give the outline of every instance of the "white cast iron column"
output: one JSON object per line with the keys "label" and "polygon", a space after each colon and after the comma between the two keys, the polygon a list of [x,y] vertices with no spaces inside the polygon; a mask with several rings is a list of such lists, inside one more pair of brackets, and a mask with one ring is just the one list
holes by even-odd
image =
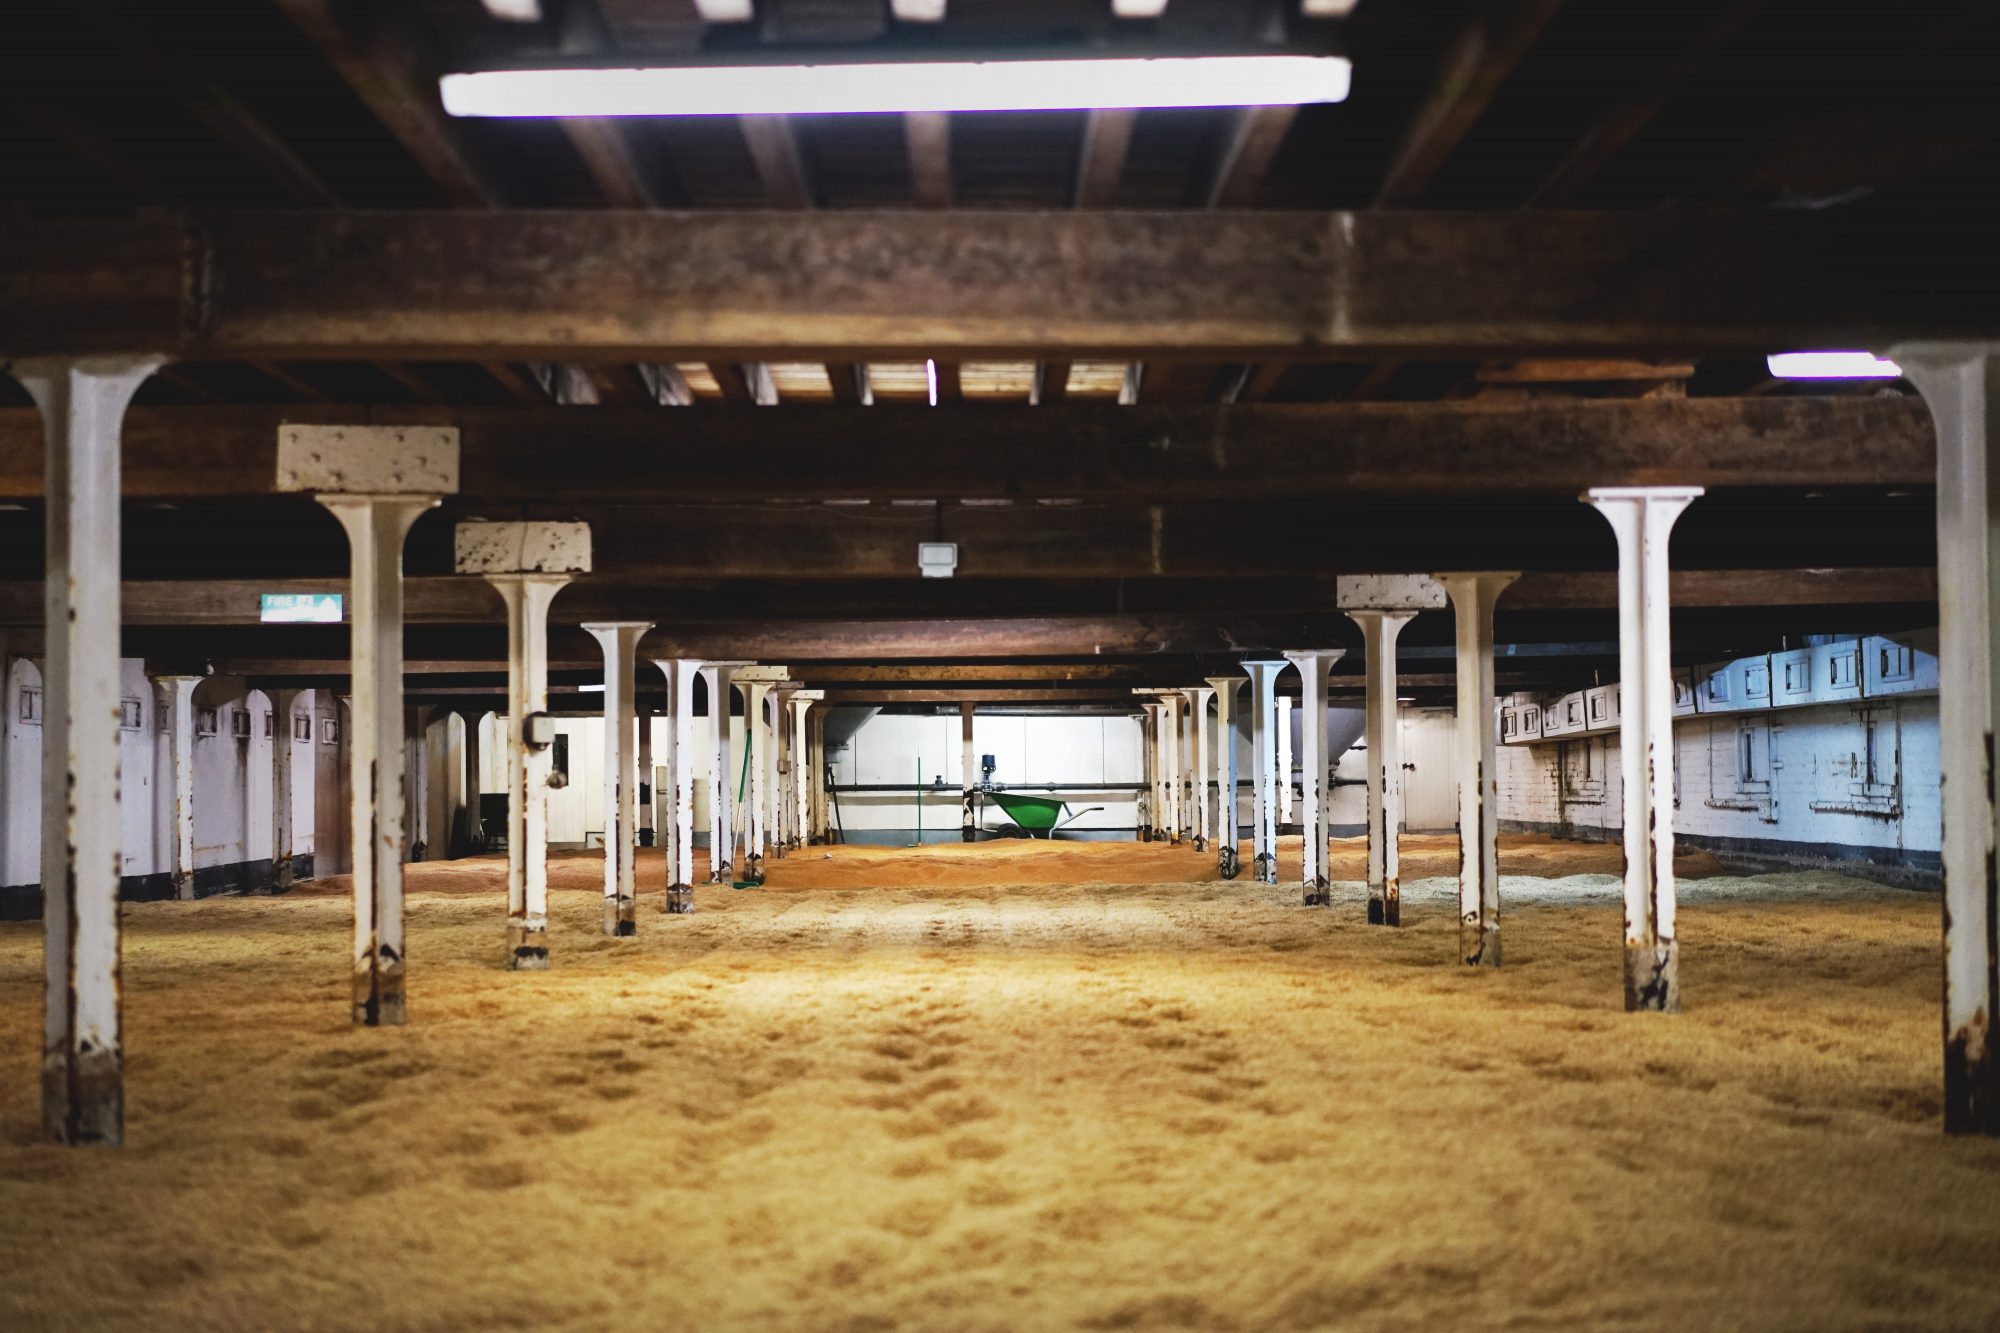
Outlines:
{"label": "white cast iron column", "polygon": [[1399,841],[1403,812],[1396,644],[1402,627],[1414,618],[1414,611],[1348,610],[1347,614],[1359,624],[1364,637],[1365,669],[1365,743],[1367,751],[1368,847],[1368,923],[1400,926],[1400,872]]}
{"label": "white cast iron column", "polygon": [[45,536],[41,878],[44,898],[45,1016],[42,1071],[44,1133],[65,1144],[122,1144],[124,1123],[119,897],[123,858],[120,819],[120,430],[125,407],[159,360],[133,357],[19,362],[12,371],[40,408],[45,434]]}
{"label": "white cast iron column", "polygon": [[669,724],[665,755],[669,776],[666,824],[664,830],[666,881],[665,911],[673,915],[693,912],[694,806],[694,774],[698,757],[693,740],[693,707],[694,681],[704,668],[693,659],[660,659],[655,662],[667,682],[667,713]]}
{"label": "white cast iron column", "polygon": [[272,811],[272,877],[270,892],[285,893],[294,883],[294,742],[292,713],[299,693],[297,689],[270,688],[266,692],[271,702],[272,760],[271,789]]}
{"label": "white cast iron column", "polygon": [[1672,713],[1674,693],[1670,648],[1669,537],[1676,518],[1703,490],[1691,487],[1594,488],[1582,498],[1606,516],[1616,536],[1618,556],[1625,922],[1625,1006],[1628,1011],[1678,1012],[1680,1006],[1675,918],[1673,753]]}
{"label": "white cast iron column", "polygon": [[169,768],[172,782],[171,881],[176,899],[186,901],[194,899],[194,775],[193,750],[195,723],[192,696],[205,677],[194,675],[168,675],[154,678],[157,685],[164,687],[169,716]]}
{"label": "white cast iron column", "polygon": [[1344,657],[1344,649],[1292,651],[1285,655],[1298,670],[1302,683],[1300,711],[1301,723],[1302,867],[1303,905],[1308,906],[1329,906],[1330,898],[1328,867],[1328,804],[1327,715],[1326,700],[1328,667]]}
{"label": "white cast iron column", "polygon": [[1277,799],[1278,765],[1275,741],[1276,722],[1275,689],[1277,677],[1287,664],[1282,660],[1251,660],[1242,664],[1251,681],[1253,720],[1254,795],[1253,866],[1256,880],[1274,885],[1277,881],[1276,845],[1278,821]]}
{"label": "white cast iron column", "polygon": [[636,935],[635,865],[638,794],[635,751],[637,647],[641,639],[652,627],[652,622],[600,622],[582,626],[597,639],[605,659],[603,785],[604,807],[604,932],[611,936]]}
{"label": "white cast iron column", "polygon": [[1157,772],[1158,728],[1159,705],[1149,702],[1141,705],[1142,739],[1141,751],[1143,792],[1138,815],[1138,832],[1140,842],[1153,841],[1160,800]]}
{"label": "white cast iron column", "polygon": [[770,695],[771,760],[772,784],[767,798],[770,811],[768,827],[773,858],[785,858],[798,844],[796,836],[797,820],[793,797],[796,786],[794,776],[798,758],[794,751],[793,700],[801,686],[795,681],[774,683]]}
{"label": "white cast iron column", "polygon": [[1201,687],[1186,691],[1190,704],[1191,742],[1190,796],[1194,810],[1195,851],[1207,852],[1212,836],[1212,802],[1210,798],[1210,754],[1211,744],[1208,719],[1209,705],[1214,692],[1211,688]]}
{"label": "white cast iron column", "polygon": [[1275,700],[1275,724],[1277,787],[1277,821],[1280,829],[1294,822],[1292,776],[1294,765],[1291,720],[1293,706],[1289,696],[1278,696]]}
{"label": "white cast iron column", "polygon": [[1467,965],[1501,966],[1499,877],[1497,867],[1497,798],[1494,664],[1494,607],[1500,593],[1518,577],[1518,573],[1475,572],[1434,575],[1450,597],[1456,620],[1456,714],[1454,736],[1454,762],[1458,784],[1458,824],[1460,848],[1460,956]]}
{"label": "white cast iron column", "polygon": [[351,988],[352,1019],[364,1025],[400,1025],[406,1019],[402,865],[406,840],[402,553],[408,531],[416,519],[458,488],[459,439],[454,427],[284,425],[279,430],[277,489],[310,492],[339,519],[350,541],[351,719],[346,735],[350,774],[350,825],[355,906]]}
{"label": "white cast iron column", "polygon": [[640,848],[649,848],[657,844],[654,820],[654,789],[655,763],[653,739],[654,716],[649,706],[637,705],[635,711],[637,726],[637,765],[638,771],[637,802],[638,806],[637,843]]}
{"label": "white cast iron column", "polygon": [[734,772],[730,750],[730,715],[733,677],[744,662],[707,663],[698,669],[708,698],[710,733],[706,766],[710,791],[710,881],[715,883],[729,882],[734,873]]}
{"label": "white cast iron column", "polygon": [[550,604],[576,573],[589,572],[592,557],[588,524],[540,522],[466,522],[456,528],[456,567],[459,573],[483,575],[501,593],[508,616],[509,668],[507,715],[507,764],[509,804],[507,957],[510,970],[545,970],[549,965],[547,930],[547,795],[552,768],[553,721],[547,713],[547,621]]}
{"label": "white cast iron column", "polygon": [[1240,871],[1237,820],[1239,769],[1238,749],[1234,717],[1236,697],[1244,681],[1241,677],[1220,676],[1207,679],[1217,701],[1216,734],[1216,780],[1217,784],[1215,841],[1218,857],[1218,873],[1222,879],[1234,879]]}
{"label": "white cast iron column", "polygon": [[961,806],[961,842],[970,843],[976,841],[976,829],[974,811],[977,776],[977,758],[975,752],[974,730],[975,704],[964,700],[960,704],[960,738],[962,787]]}
{"label": "white cast iron column", "polygon": [[764,733],[764,704],[772,683],[768,678],[751,675],[752,669],[745,669],[743,686],[745,699],[744,727],[745,743],[749,757],[748,789],[745,804],[747,818],[744,822],[744,854],[741,879],[758,885],[765,881],[764,848],[766,833],[765,817],[770,783],[768,772],[772,764],[772,742]]}
{"label": "white cast iron column", "polygon": [[1179,692],[1169,692],[1163,696],[1164,762],[1163,770],[1170,845],[1179,845],[1182,840],[1186,824],[1183,798],[1182,769],[1182,716],[1184,701]]}
{"label": "white cast iron column", "polygon": [[815,786],[813,760],[814,748],[810,718],[812,705],[824,698],[824,690],[797,689],[789,697],[790,716],[791,790],[792,819],[790,829],[793,848],[802,847],[814,842],[812,794]]}
{"label": "white cast iron column", "polygon": [[2000,346],[1974,343],[1896,347],[1890,353],[1925,396],[1937,430],[1939,648],[1945,952],[1944,1027],[1944,1124],[1947,1132],[2000,1135],[2000,882],[1995,875],[1994,726],[2000,711],[2000,656],[1995,653],[1995,599],[2000,597],[2000,511],[1994,501],[2000,483]]}

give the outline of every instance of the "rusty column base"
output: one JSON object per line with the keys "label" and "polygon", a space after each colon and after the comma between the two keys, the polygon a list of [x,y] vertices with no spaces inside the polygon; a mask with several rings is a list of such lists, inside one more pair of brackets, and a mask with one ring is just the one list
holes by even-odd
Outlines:
{"label": "rusty column base", "polygon": [[122,1058],[116,1051],[86,1050],[72,1058],[62,1051],[45,1055],[43,1066],[43,1124],[49,1139],[69,1146],[122,1146],[124,1121]]}
{"label": "rusty column base", "polygon": [[1197,835],[1193,841],[1194,850],[1198,853],[1205,853],[1208,849],[1207,844],[1207,840],[1204,836]]}
{"label": "rusty column base", "polygon": [[1137,830],[1137,840],[1143,843],[1150,843],[1152,840],[1152,830],[1149,825],[1141,824]]}
{"label": "rusty column base", "polygon": [[725,860],[713,868],[708,880],[712,884],[721,884],[731,882],[733,875],[733,865],[729,860]]}
{"label": "rusty column base", "polygon": [[2000,1049],[1990,1017],[1981,1012],[1973,1022],[1947,1036],[1944,1065],[1944,1130],[1952,1134],[1975,1134],[2000,1137]]}
{"label": "rusty column base", "polygon": [[1238,851],[1234,846],[1224,846],[1218,856],[1218,875],[1225,880],[1233,880],[1240,874],[1240,859]]}
{"label": "rusty column base", "polygon": [[545,926],[533,927],[510,924],[508,928],[508,969],[518,971],[530,971],[549,970],[549,958]]}
{"label": "rusty column base", "polygon": [[760,886],[765,883],[765,874],[763,857],[759,855],[752,855],[747,860],[747,867],[743,877],[743,882]]}
{"label": "rusty column base", "polygon": [[295,885],[295,873],[292,858],[284,858],[274,862],[272,879],[265,892],[273,895],[285,893]]}
{"label": "rusty column base", "polygon": [[1306,888],[1303,896],[1303,905],[1307,907],[1330,907],[1330,886],[1325,876],[1318,876],[1313,885]]}
{"label": "rusty column base", "polygon": [[1501,967],[1501,941],[1497,926],[1483,927],[1477,919],[1461,920],[1459,936],[1462,960],[1466,966],[1480,966]]}
{"label": "rusty column base", "polygon": [[359,1026],[403,1026],[406,1022],[406,1003],[400,966],[390,970],[379,968],[372,972],[357,972],[354,977],[352,999],[353,1021]]}
{"label": "rusty column base", "polygon": [[1628,1012],[1640,1011],[1674,1013],[1680,1010],[1677,941],[1670,940],[1652,945],[1627,943],[1625,954],[1625,1007]]}
{"label": "rusty column base", "polygon": [[1254,870],[1256,881],[1273,885],[1278,883],[1276,857],[1271,853],[1258,854],[1254,859]]}
{"label": "rusty column base", "polygon": [[694,897],[692,887],[687,885],[672,885],[667,888],[664,910],[669,914],[685,915],[694,913]]}
{"label": "rusty column base", "polygon": [[1400,904],[1399,887],[1393,883],[1385,886],[1372,887],[1367,907],[1367,924],[1400,927]]}
{"label": "rusty column base", "polygon": [[607,936],[618,937],[630,937],[636,935],[636,904],[632,899],[606,900],[604,904],[604,931]]}

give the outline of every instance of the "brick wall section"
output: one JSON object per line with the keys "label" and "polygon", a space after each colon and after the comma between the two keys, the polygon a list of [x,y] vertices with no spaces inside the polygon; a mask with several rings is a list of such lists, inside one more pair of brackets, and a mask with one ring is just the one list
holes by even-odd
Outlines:
{"label": "brick wall section", "polygon": [[[1774,711],[1683,718],[1675,723],[1678,800],[1674,829],[1685,841],[1749,859],[1819,864],[1857,856],[1920,881],[1932,877],[1941,843],[1939,726],[1936,696],[1915,696]],[[1587,839],[1617,839],[1622,827],[1619,740],[1613,735],[1501,748],[1497,772],[1500,819],[1506,824]],[[1870,765],[1868,732],[1874,730],[1873,769]]]}

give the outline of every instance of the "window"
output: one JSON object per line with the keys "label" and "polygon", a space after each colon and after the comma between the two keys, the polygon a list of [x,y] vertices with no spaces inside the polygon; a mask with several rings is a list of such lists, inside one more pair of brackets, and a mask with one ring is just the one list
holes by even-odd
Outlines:
{"label": "window", "polygon": [[126,697],[121,699],[120,710],[120,726],[123,730],[138,731],[143,729],[143,701],[136,697]]}
{"label": "window", "polygon": [[565,780],[570,775],[569,760],[570,751],[569,746],[570,737],[566,734],[558,733],[554,736],[551,751],[553,772],[561,774]]}
{"label": "window", "polygon": [[1856,684],[1859,655],[1857,651],[1835,653],[1827,659],[1828,671],[1828,685],[1833,688],[1852,688]]}
{"label": "window", "polygon": [[1883,683],[1911,681],[1914,677],[1914,652],[1906,645],[1889,641],[1879,641],[1878,676]]}
{"label": "window", "polygon": [[24,687],[20,693],[19,720],[25,724],[40,725],[42,721],[42,690]]}
{"label": "window", "polygon": [[1743,725],[1737,730],[1737,787],[1740,792],[1760,792],[1769,790],[1771,764],[1770,747],[1770,729],[1767,722],[1756,722]]}
{"label": "window", "polygon": [[322,745],[337,745],[339,740],[339,731],[338,720],[331,715],[322,715],[319,720],[319,728]]}
{"label": "window", "polygon": [[248,709],[232,709],[232,735],[239,739],[248,739],[252,734],[251,721],[251,716]]}
{"label": "window", "polygon": [[297,715],[292,718],[292,737],[295,742],[311,743],[313,730],[313,723],[311,715]]}
{"label": "window", "polygon": [[203,707],[195,709],[195,737],[212,737],[218,735],[218,715],[216,709]]}

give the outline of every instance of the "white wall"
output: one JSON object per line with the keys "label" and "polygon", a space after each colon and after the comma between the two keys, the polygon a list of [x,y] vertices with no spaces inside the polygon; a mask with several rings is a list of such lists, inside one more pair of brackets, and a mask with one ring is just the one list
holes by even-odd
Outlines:
{"label": "white wall", "polygon": [[[974,756],[992,754],[996,760],[995,783],[1032,793],[1051,784],[1093,786],[1097,789],[1054,792],[1075,810],[1102,806],[1068,826],[1077,829],[1130,829],[1136,826],[1136,792],[1107,789],[1101,784],[1136,784],[1142,781],[1141,730],[1137,718],[1125,716],[1049,716],[981,714],[974,717]],[[840,792],[842,826],[851,832],[916,830],[956,837],[960,826],[961,720],[955,713],[930,715],[877,714],[865,720],[845,746],[829,749],[836,785],[897,785],[907,790],[892,792]],[[1010,822],[990,804],[983,822],[989,828],[1006,828]],[[926,788],[920,799],[912,789],[920,779]]]}
{"label": "white wall", "polygon": [[[281,742],[290,748],[293,766],[293,851],[298,855],[314,854],[315,742],[293,742],[289,725],[272,725],[270,698],[234,679],[212,678],[196,689],[195,708],[215,710],[215,734],[194,736],[194,852],[196,870],[266,861],[274,854],[271,808],[272,747]],[[173,789],[167,692],[155,687],[138,658],[121,662],[121,695],[125,708],[120,727],[122,874],[132,878],[170,873],[172,858]],[[41,690],[41,674],[35,662],[17,658],[7,664],[0,727],[0,886],[32,885],[40,881],[42,722],[24,715],[23,693]],[[294,706],[296,713],[313,716],[315,694],[304,691]],[[248,736],[236,735],[236,714],[249,714]]]}
{"label": "white wall", "polygon": [[[1676,833],[1726,853],[1777,855],[1789,850],[1808,861],[1838,849],[1871,849],[1879,860],[1925,870],[1935,866],[1941,838],[1939,727],[1936,696],[1913,696],[1779,710],[1684,717],[1675,722]],[[1575,836],[1616,838],[1621,830],[1623,798],[1618,738],[1610,735],[1500,748],[1498,775],[1500,819]],[[1867,782],[1868,732],[1875,731],[1875,784]]]}

